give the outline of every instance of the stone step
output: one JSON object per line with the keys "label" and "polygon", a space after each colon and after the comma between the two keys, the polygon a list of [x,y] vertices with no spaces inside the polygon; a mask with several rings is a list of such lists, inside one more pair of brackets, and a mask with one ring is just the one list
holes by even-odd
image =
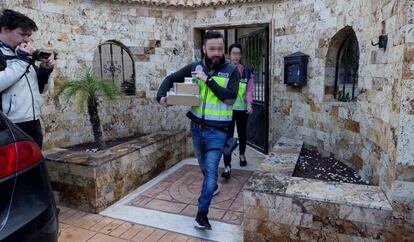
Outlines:
{"label": "stone step", "polygon": [[284,176],[292,176],[295,166],[300,154],[303,145],[303,141],[290,138],[286,137],[281,137],[278,141],[274,146],[269,154],[265,158],[264,162],[259,166],[258,170],[264,172],[270,172],[277,173]]}

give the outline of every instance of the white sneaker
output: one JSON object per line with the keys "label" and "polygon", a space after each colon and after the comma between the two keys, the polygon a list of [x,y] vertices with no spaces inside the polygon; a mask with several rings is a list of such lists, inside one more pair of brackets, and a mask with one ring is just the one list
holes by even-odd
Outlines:
{"label": "white sneaker", "polygon": [[245,155],[241,155],[239,156],[240,162],[240,166],[243,167],[247,165],[247,163]]}
{"label": "white sneaker", "polygon": [[225,166],[224,170],[221,176],[222,177],[226,179],[229,179],[230,177],[231,171],[231,167],[229,166]]}

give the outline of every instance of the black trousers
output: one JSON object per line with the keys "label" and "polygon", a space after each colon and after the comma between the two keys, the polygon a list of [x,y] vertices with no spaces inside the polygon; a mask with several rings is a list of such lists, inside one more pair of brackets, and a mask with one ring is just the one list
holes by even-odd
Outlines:
{"label": "black trousers", "polygon": [[18,123],[15,123],[15,124],[34,140],[40,148],[42,148],[43,138],[42,130],[41,125],[39,120],[33,120],[35,121],[30,121]]}
{"label": "black trousers", "polygon": [[[234,135],[235,124],[237,124],[237,129],[239,141],[239,153],[242,155],[246,154],[245,153],[247,141],[247,133],[246,135],[247,127],[247,123],[249,115],[246,111],[241,111],[233,110],[233,116],[232,121],[229,126],[229,130],[228,135],[229,138],[233,137]],[[225,166],[231,166],[231,155],[229,156],[224,156],[224,162]]]}

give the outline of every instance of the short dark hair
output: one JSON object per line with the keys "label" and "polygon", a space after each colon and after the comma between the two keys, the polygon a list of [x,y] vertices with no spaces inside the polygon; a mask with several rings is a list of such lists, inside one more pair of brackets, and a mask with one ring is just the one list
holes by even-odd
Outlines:
{"label": "short dark hair", "polygon": [[230,54],[233,48],[237,48],[240,49],[241,54],[242,52],[242,48],[240,44],[238,43],[234,43],[230,45],[229,50],[229,54]]}
{"label": "short dark hair", "polygon": [[207,40],[212,39],[216,39],[220,38],[224,40],[224,38],[222,34],[220,32],[216,31],[208,31],[204,34],[203,41],[203,45],[206,45]]}
{"label": "short dark hair", "polygon": [[1,32],[1,28],[5,27],[9,29],[9,30],[13,30],[20,27],[21,29],[25,31],[30,30],[35,31],[39,30],[35,22],[31,19],[25,15],[16,11],[8,9],[5,9],[0,16],[0,30]]}

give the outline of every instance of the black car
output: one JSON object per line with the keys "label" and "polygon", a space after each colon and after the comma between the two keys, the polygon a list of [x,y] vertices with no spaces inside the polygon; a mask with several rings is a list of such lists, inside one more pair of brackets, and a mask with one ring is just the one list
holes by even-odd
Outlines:
{"label": "black car", "polygon": [[46,166],[40,150],[34,141],[9,120],[0,111],[0,241],[9,242],[42,242],[57,241],[58,237],[58,222],[57,211]]}

